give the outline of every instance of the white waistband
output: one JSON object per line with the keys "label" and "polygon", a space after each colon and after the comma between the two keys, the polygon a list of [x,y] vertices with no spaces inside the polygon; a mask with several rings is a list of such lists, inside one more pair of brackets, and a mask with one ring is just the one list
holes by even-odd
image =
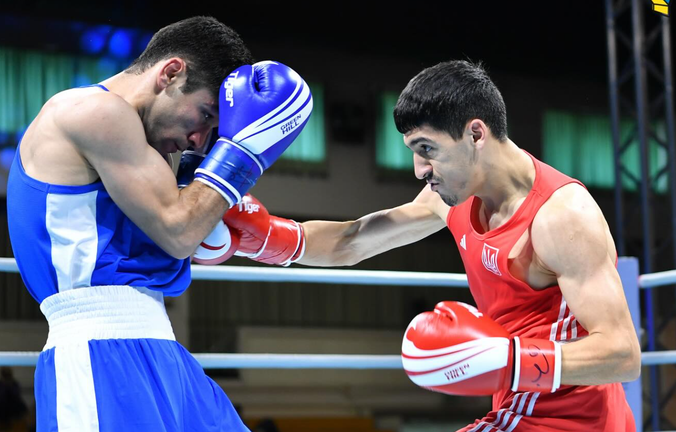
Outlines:
{"label": "white waistband", "polygon": [[47,298],[41,303],[40,307],[49,324],[49,335],[44,349],[46,350],[58,345],[81,342],[96,339],[159,339],[176,340],[164,306],[163,293],[146,289],[126,286],[97,286],[73,289],[55,294]]}

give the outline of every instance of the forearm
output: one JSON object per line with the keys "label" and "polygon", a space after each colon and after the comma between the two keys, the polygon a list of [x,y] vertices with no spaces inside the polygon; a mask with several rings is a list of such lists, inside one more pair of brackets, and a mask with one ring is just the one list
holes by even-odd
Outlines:
{"label": "forearm", "polygon": [[593,333],[586,337],[574,342],[563,344],[562,349],[562,369],[561,384],[566,385],[597,385],[618,382],[632,381],[637,378],[640,372],[640,348],[633,329],[622,332],[617,332],[611,335],[600,333]]}
{"label": "forearm", "polygon": [[306,251],[299,264],[318,266],[349,266],[392,249],[416,242],[442,229],[445,225],[444,221],[426,207],[415,203],[410,203],[392,209],[382,210],[366,215],[355,221],[344,222],[312,221],[303,223],[306,239]]}
{"label": "forearm", "polygon": [[193,182],[191,185],[178,191],[176,197],[163,211],[163,217],[161,223],[154,225],[153,237],[161,248],[174,257],[182,259],[191,255],[200,243],[208,236],[227,209],[228,205],[221,195],[209,187],[199,182]]}
{"label": "forearm", "polygon": [[357,222],[353,221],[347,222],[315,221],[309,221],[302,224],[305,235],[305,252],[302,258],[297,263],[310,266],[348,266],[356,264],[362,260],[364,254],[354,241],[356,232],[358,231]]}

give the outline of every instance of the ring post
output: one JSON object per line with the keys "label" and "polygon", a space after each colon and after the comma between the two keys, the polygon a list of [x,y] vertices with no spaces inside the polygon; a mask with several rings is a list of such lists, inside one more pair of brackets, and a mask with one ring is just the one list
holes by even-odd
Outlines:
{"label": "ring post", "polygon": [[[618,271],[624,290],[629,309],[637,335],[640,341],[641,318],[640,311],[640,299],[638,282],[639,280],[639,264],[637,258],[629,257],[619,257],[617,266]],[[642,408],[642,399],[641,376],[637,380],[623,384],[626,395],[627,401],[632,411],[635,420],[637,432],[642,432],[643,417]]]}

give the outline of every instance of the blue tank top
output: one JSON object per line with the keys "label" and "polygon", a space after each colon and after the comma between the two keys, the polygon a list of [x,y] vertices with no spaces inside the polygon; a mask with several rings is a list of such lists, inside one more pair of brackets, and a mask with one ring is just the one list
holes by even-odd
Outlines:
{"label": "blue tank top", "polygon": [[101,181],[81,186],[54,185],[39,181],[27,175],[23,167],[18,146],[17,152],[10,170],[7,187],[7,210],[10,239],[22,279],[32,296],[40,303],[48,296],[70,289],[104,285],[127,285],[160,291],[169,296],[177,296],[187,289],[191,279],[189,258],[182,260],[174,258],[165,252],[131,221],[112,200]]}

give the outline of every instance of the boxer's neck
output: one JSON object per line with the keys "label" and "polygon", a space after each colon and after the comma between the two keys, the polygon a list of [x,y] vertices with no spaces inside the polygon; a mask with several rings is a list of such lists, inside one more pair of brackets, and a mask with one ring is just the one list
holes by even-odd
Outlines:
{"label": "boxer's neck", "polygon": [[535,178],[535,168],[530,157],[518,147],[510,139],[503,142],[495,141],[491,142],[489,151],[483,151],[481,167],[482,183],[476,194],[483,201],[483,209],[488,219],[495,214],[508,217],[513,214],[532,188]]}

